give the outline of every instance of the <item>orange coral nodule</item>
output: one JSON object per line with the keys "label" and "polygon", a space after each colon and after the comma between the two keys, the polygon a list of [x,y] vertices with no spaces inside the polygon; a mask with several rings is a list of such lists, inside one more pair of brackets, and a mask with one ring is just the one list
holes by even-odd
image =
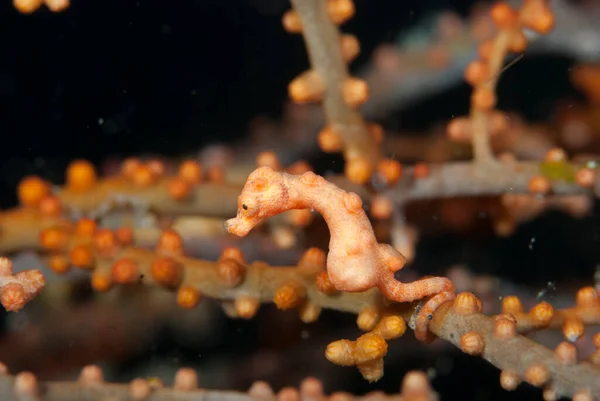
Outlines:
{"label": "orange coral nodule", "polygon": [[130,227],[119,227],[115,232],[115,236],[118,242],[122,245],[131,245],[134,241],[134,233],[132,228]]}
{"label": "orange coral nodule", "polygon": [[465,79],[470,85],[475,86],[479,85],[483,83],[489,79],[489,66],[487,62],[479,60],[475,60],[469,64],[465,70]]}
{"label": "orange coral nodule", "polygon": [[338,292],[337,290],[331,281],[329,275],[327,271],[323,271],[317,275],[315,279],[315,284],[318,290],[323,293],[327,295],[332,295]]}
{"label": "orange coral nodule", "polygon": [[373,166],[365,158],[359,157],[355,157],[346,161],[345,174],[348,179],[353,182],[357,184],[364,184],[368,182],[373,172]]}
{"label": "orange coral nodule", "polygon": [[562,342],[558,344],[554,351],[554,355],[557,361],[563,365],[573,365],[577,363],[577,349],[575,345],[571,343],[567,342]]}
{"label": "orange coral nodule", "polygon": [[556,147],[552,148],[545,153],[544,159],[546,162],[555,163],[559,163],[566,162],[568,158],[566,153],[564,149]]}
{"label": "orange coral nodule", "polygon": [[13,6],[20,12],[24,14],[30,14],[34,12],[39,9],[42,5],[43,4],[43,0],[13,0]]}
{"label": "orange coral nodule", "polygon": [[540,34],[546,34],[553,30],[555,23],[555,18],[553,13],[548,6],[547,1],[543,0],[526,0],[523,5],[520,12],[520,19],[523,25],[532,30]]}
{"label": "orange coral nodule", "polygon": [[220,257],[220,259],[232,259],[243,265],[246,263],[243,253],[240,248],[234,247],[225,247],[222,251]]}
{"label": "orange coral nodule", "polygon": [[325,253],[322,249],[316,247],[312,247],[304,251],[298,263],[298,269],[301,274],[310,275],[315,275],[323,272],[326,267],[326,259],[327,257]]}
{"label": "orange coral nodule", "polygon": [[94,255],[92,250],[89,246],[85,245],[78,245],[71,249],[69,253],[69,259],[72,265],[80,268],[91,269],[94,265]]}
{"label": "orange coral nodule", "polygon": [[253,318],[256,314],[260,306],[260,302],[257,298],[250,296],[242,296],[235,299],[234,304],[234,309],[237,316],[243,319],[249,319]]}
{"label": "orange coral nodule", "polygon": [[206,172],[207,179],[209,182],[218,183],[223,183],[225,180],[225,172],[223,168],[223,167],[216,165],[209,167]]}
{"label": "orange coral nodule", "polygon": [[528,185],[528,189],[531,193],[540,195],[544,195],[551,191],[551,183],[549,179],[543,176],[534,176],[529,180]]}
{"label": "orange coral nodule", "polygon": [[549,303],[545,302],[540,302],[533,307],[530,311],[529,314],[534,325],[538,327],[542,327],[548,325],[551,321],[554,315],[554,309]]}
{"label": "orange coral nodule", "polygon": [[177,176],[168,181],[167,187],[169,195],[175,200],[180,201],[188,199],[192,192],[190,184],[185,180],[181,177]]}
{"label": "orange coral nodule", "polygon": [[360,44],[356,36],[349,34],[342,34],[340,42],[342,57],[347,63],[355,59],[360,52]]}
{"label": "orange coral nodule", "polygon": [[378,194],[380,195],[374,195],[371,201],[370,209],[370,213],[373,218],[381,220],[386,220],[391,218],[393,213],[394,207],[392,200],[387,196]]}
{"label": "orange coral nodule", "polygon": [[17,189],[18,197],[21,204],[26,207],[37,208],[44,198],[46,198],[50,193],[50,186],[43,180],[39,177],[35,176],[29,176],[21,180]]}
{"label": "orange coral nodule", "polygon": [[54,251],[58,251],[63,250],[67,246],[68,242],[68,236],[64,229],[58,228],[49,228],[44,230],[40,234],[40,243],[45,249]]}
{"label": "orange coral nodule", "polygon": [[471,101],[474,108],[480,110],[484,111],[488,111],[492,109],[496,104],[496,95],[493,89],[486,87],[481,86],[475,88],[472,94]]}
{"label": "orange coral nodule", "polygon": [[61,254],[53,255],[49,258],[48,265],[55,273],[60,274],[65,274],[69,270],[70,266],[69,259],[65,256]]}
{"label": "orange coral nodule", "polygon": [[331,125],[326,125],[319,133],[317,139],[320,148],[323,152],[328,153],[332,153],[341,152],[343,144],[341,136],[335,132]]}
{"label": "orange coral nodule", "polygon": [[182,286],[177,293],[177,304],[181,307],[185,309],[191,309],[197,306],[200,300],[201,296],[199,292],[195,288],[188,286]]}
{"label": "orange coral nodule", "polygon": [[588,188],[590,189],[594,187],[596,182],[596,171],[590,168],[585,167],[578,170],[575,174],[575,180],[577,184],[584,188]]}
{"label": "orange coral nodule", "polygon": [[311,166],[307,161],[303,160],[298,160],[286,168],[287,173],[295,175],[300,175],[306,172],[311,171],[312,171],[312,167]]}
{"label": "orange coral nodule", "polygon": [[508,46],[509,51],[516,53],[520,53],[524,52],[527,48],[529,43],[527,38],[525,34],[521,31],[516,31],[511,34],[510,39]]}
{"label": "orange coral nodule", "polygon": [[256,160],[256,166],[258,167],[267,166],[271,168],[276,171],[281,171],[282,167],[278,157],[275,152],[269,151],[262,151],[257,155]]}
{"label": "orange coral nodule", "polygon": [[513,316],[508,314],[497,316],[495,320],[494,332],[494,336],[499,339],[503,340],[507,340],[512,338],[517,335],[516,321]]}
{"label": "orange coral nodule", "polygon": [[88,218],[81,218],[76,224],[75,231],[76,236],[92,237],[96,233],[97,225],[94,219]]}
{"label": "orange coral nodule", "polygon": [[111,276],[113,281],[118,284],[130,284],[134,283],[138,281],[140,277],[139,268],[136,262],[129,258],[121,258],[114,263],[111,268]]}
{"label": "orange coral nodule", "polygon": [[91,286],[95,291],[100,292],[105,292],[111,289],[112,285],[111,278],[107,274],[98,272],[93,272],[91,279]]}
{"label": "orange coral nodule", "polygon": [[178,172],[178,176],[191,185],[196,185],[202,182],[203,178],[203,172],[202,167],[199,163],[194,160],[187,160],[182,162],[179,168]]}
{"label": "orange coral nodule", "polygon": [[584,287],[579,290],[576,295],[576,303],[577,307],[581,308],[592,307],[596,307],[600,306],[600,298],[598,293],[594,287],[588,286],[589,287]]}
{"label": "orange coral nodule", "polygon": [[490,10],[490,16],[492,20],[497,27],[501,29],[514,29],[518,26],[519,20],[519,15],[517,11],[511,7],[508,3],[504,2],[499,2],[494,4]]}
{"label": "orange coral nodule", "polygon": [[94,236],[94,244],[96,251],[103,255],[107,256],[115,252],[118,248],[118,243],[115,235],[113,231],[109,229],[104,228],[97,231]]}
{"label": "orange coral nodule", "polygon": [[521,382],[521,380],[516,373],[505,370],[503,370],[500,375],[500,384],[503,389],[508,391],[512,391],[516,389]]}
{"label": "orange coral nodule", "polygon": [[569,342],[573,343],[577,341],[584,334],[585,328],[584,324],[581,320],[577,319],[567,319],[564,323],[562,327],[563,335]]}
{"label": "orange coral nodule", "polygon": [[373,330],[382,317],[380,313],[379,308],[373,307],[367,307],[360,310],[357,316],[356,323],[359,329],[363,331],[369,331]]}
{"label": "orange coral nodule", "polygon": [[295,10],[290,10],[285,12],[282,18],[282,24],[285,30],[290,33],[302,33],[302,23],[300,18],[298,14]]}
{"label": "orange coral nodule", "polygon": [[97,174],[95,168],[89,161],[83,160],[76,160],[68,166],[66,174],[66,185],[70,190],[79,191],[85,191],[96,185],[97,181]]}
{"label": "orange coral nodule", "polygon": [[485,341],[481,335],[481,334],[475,331],[470,331],[461,336],[460,341],[460,347],[462,351],[470,355],[478,355],[482,354],[485,348]]}
{"label": "orange coral nodule", "polygon": [[234,259],[226,258],[218,260],[217,269],[217,274],[220,280],[228,286],[230,287],[234,287],[238,285],[243,281],[245,274],[245,267],[236,260]]}
{"label": "orange coral nodule", "polygon": [[463,117],[459,117],[451,120],[447,125],[446,132],[449,139],[453,141],[460,142],[467,142],[471,140],[471,122],[469,118]]}
{"label": "orange coral nodule", "polygon": [[380,178],[384,181],[387,186],[391,186],[395,184],[402,177],[403,169],[401,163],[396,160],[390,159],[383,159],[378,163],[377,170]]}
{"label": "orange coral nodule", "polygon": [[533,386],[540,387],[547,383],[550,378],[550,373],[547,367],[543,364],[539,363],[536,363],[531,365],[526,369],[524,377],[527,382]]}
{"label": "orange coral nodule", "polygon": [[156,159],[148,160],[146,164],[150,170],[155,178],[159,178],[163,176],[164,176],[166,168],[165,167],[164,163],[160,160]]}
{"label": "orange coral nodule", "polygon": [[356,341],[356,346],[354,356],[357,364],[360,364],[382,358],[386,355],[388,348],[387,343],[384,338],[379,335],[372,333],[366,333],[358,338]]}
{"label": "orange coral nodule", "polygon": [[290,99],[296,103],[305,103],[321,101],[325,92],[325,86],[322,80],[316,71],[312,70],[308,70],[292,80],[288,86],[288,92]]}
{"label": "orange coral nodule", "polygon": [[127,178],[132,179],[135,171],[142,163],[139,159],[135,158],[127,158],[121,163],[121,167],[120,170],[122,175]]}
{"label": "orange coral nodule", "polygon": [[39,204],[38,208],[40,212],[43,216],[50,217],[57,217],[61,215],[63,210],[62,209],[62,205],[60,201],[55,195],[50,195],[43,198]]}
{"label": "orange coral nodule", "polygon": [[520,300],[517,296],[505,296],[502,301],[502,313],[507,314],[518,315],[524,313],[523,305]]}
{"label": "orange coral nodule", "polygon": [[139,164],[133,168],[131,175],[131,179],[136,186],[141,187],[147,187],[155,183],[156,179],[155,175],[152,169],[148,165],[144,164]]}
{"label": "orange coral nodule", "polygon": [[180,235],[177,231],[171,229],[167,229],[162,232],[159,239],[156,249],[157,252],[167,254],[172,254],[179,255],[183,254],[184,247],[183,240]]}
{"label": "orange coral nodule", "polygon": [[368,100],[369,94],[368,84],[364,80],[352,77],[348,77],[345,81],[342,88],[344,101],[349,107],[353,108],[357,108]]}
{"label": "orange coral nodule", "polygon": [[65,10],[69,7],[70,4],[70,0],[44,0],[49,10],[53,12],[61,12]]}
{"label": "orange coral nodule", "polygon": [[327,11],[328,15],[333,22],[337,25],[342,24],[351,18],[355,13],[355,8],[354,4],[352,0],[327,0]]}
{"label": "orange coral nodule", "polygon": [[290,282],[285,284],[278,288],[274,295],[274,299],[273,300],[278,309],[284,310],[294,308],[299,306],[305,301],[306,297],[306,288],[299,284],[294,282]]}
{"label": "orange coral nodule", "polygon": [[480,300],[472,293],[468,292],[463,292],[458,294],[454,300],[453,306],[455,311],[458,315],[469,315],[482,312],[482,304]]}
{"label": "orange coral nodule", "polygon": [[393,315],[383,317],[377,325],[373,333],[379,335],[387,340],[398,338],[402,336],[406,331],[406,323],[401,316]]}
{"label": "orange coral nodule", "polygon": [[151,270],[152,278],[159,284],[168,288],[175,288],[179,286],[183,278],[184,271],[182,265],[168,257],[162,257],[157,259],[152,263]]}

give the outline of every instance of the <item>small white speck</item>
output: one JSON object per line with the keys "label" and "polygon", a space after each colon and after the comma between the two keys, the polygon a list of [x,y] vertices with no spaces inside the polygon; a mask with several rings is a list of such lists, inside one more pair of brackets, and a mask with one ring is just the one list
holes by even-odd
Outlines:
{"label": "small white speck", "polygon": [[98,121],[98,125],[102,125],[104,124],[104,120],[103,118],[99,118]]}

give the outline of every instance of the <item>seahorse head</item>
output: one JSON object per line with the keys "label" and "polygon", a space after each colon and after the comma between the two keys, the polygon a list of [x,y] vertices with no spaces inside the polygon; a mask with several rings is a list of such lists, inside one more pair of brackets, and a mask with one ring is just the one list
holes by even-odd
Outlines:
{"label": "seahorse head", "polygon": [[244,236],[253,228],[262,221],[283,211],[288,197],[287,190],[283,183],[283,179],[282,174],[277,172],[269,167],[264,166],[258,168],[250,174],[244,187],[238,199],[238,209],[236,217],[227,221],[226,226],[227,231],[239,236]]}

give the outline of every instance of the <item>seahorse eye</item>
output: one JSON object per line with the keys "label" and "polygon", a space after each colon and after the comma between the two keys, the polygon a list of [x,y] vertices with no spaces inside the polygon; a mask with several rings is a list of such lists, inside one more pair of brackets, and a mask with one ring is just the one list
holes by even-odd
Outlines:
{"label": "seahorse eye", "polygon": [[245,204],[243,204],[242,207],[244,210],[248,210],[248,206]]}

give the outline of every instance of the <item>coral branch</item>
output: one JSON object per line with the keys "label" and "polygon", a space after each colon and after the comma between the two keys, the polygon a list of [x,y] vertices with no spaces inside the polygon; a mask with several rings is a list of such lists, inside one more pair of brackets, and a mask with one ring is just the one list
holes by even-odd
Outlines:
{"label": "coral branch", "polygon": [[5,400],[20,399],[32,399],[48,401],[78,401],[82,400],[97,401],[109,400],[162,401],[272,401],[286,399],[309,400],[316,399],[325,400],[342,398],[349,401],[375,399],[383,401],[418,399],[426,401],[433,401],[438,397],[431,388],[425,373],[415,371],[408,372],[403,379],[400,394],[385,394],[375,393],[360,397],[354,397],[344,393],[334,393],[328,396],[324,393],[322,382],[313,377],[304,378],[298,389],[291,387],[285,387],[276,394],[266,382],[254,382],[247,393],[206,389],[198,387],[198,376],[194,370],[185,368],[179,369],[175,375],[173,387],[165,387],[160,380],[148,380],[137,378],[126,384],[108,383],[104,381],[103,374],[98,366],[90,365],[83,368],[77,382],[38,382],[36,376],[29,372],[22,372],[14,376],[8,375],[6,366],[0,363],[0,397]]}
{"label": "coral branch", "polygon": [[[539,387],[550,388],[557,397],[565,396],[572,397],[579,392],[589,392],[594,399],[600,398],[600,384],[598,380],[600,369],[588,362],[575,363],[577,359],[566,361],[561,359],[559,354],[550,350],[531,340],[510,331],[515,328],[515,321],[498,317],[494,319],[478,313],[465,314],[458,313],[457,308],[453,308],[447,303],[444,307],[439,308],[430,324],[430,330],[438,336],[452,343],[462,349],[461,340],[465,334],[473,332],[481,336],[484,345],[476,353],[504,371],[519,377],[517,383],[523,378],[531,384]],[[502,320],[502,325],[497,323]]]}
{"label": "coral branch", "polygon": [[563,163],[527,162],[509,162],[498,163],[498,168],[483,170],[476,164],[469,162],[456,162],[429,166],[429,171],[426,177],[420,178],[414,178],[414,170],[409,170],[403,179],[385,194],[396,202],[404,202],[423,199],[444,198],[463,196],[499,195],[507,193],[531,193],[530,181],[539,176],[547,177],[551,184],[551,192],[556,195],[593,194],[600,194],[600,180],[594,168],[594,176],[591,185],[585,187],[579,184],[574,178],[575,172],[586,167]]}
{"label": "coral branch", "polygon": [[[365,182],[371,174],[375,167],[379,157],[379,151],[378,146],[359,112],[348,105],[344,97],[344,86],[348,78],[348,71],[342,55],[339,31],[329,16],[327,11],[328,1],[316,0],[291,0],[293,6],[300,18],[302,25],[302,31],[312,67],[325,86],[323,106],[327,120],[330,126],[341,138],[343,142],[344,153],[347,164],[346,171],[350,172],[358,168],[365,172],[361,176],[367,179],[357,179],[356,182]],[[350,178],[357,177],[353,174],[348,174]]]}

